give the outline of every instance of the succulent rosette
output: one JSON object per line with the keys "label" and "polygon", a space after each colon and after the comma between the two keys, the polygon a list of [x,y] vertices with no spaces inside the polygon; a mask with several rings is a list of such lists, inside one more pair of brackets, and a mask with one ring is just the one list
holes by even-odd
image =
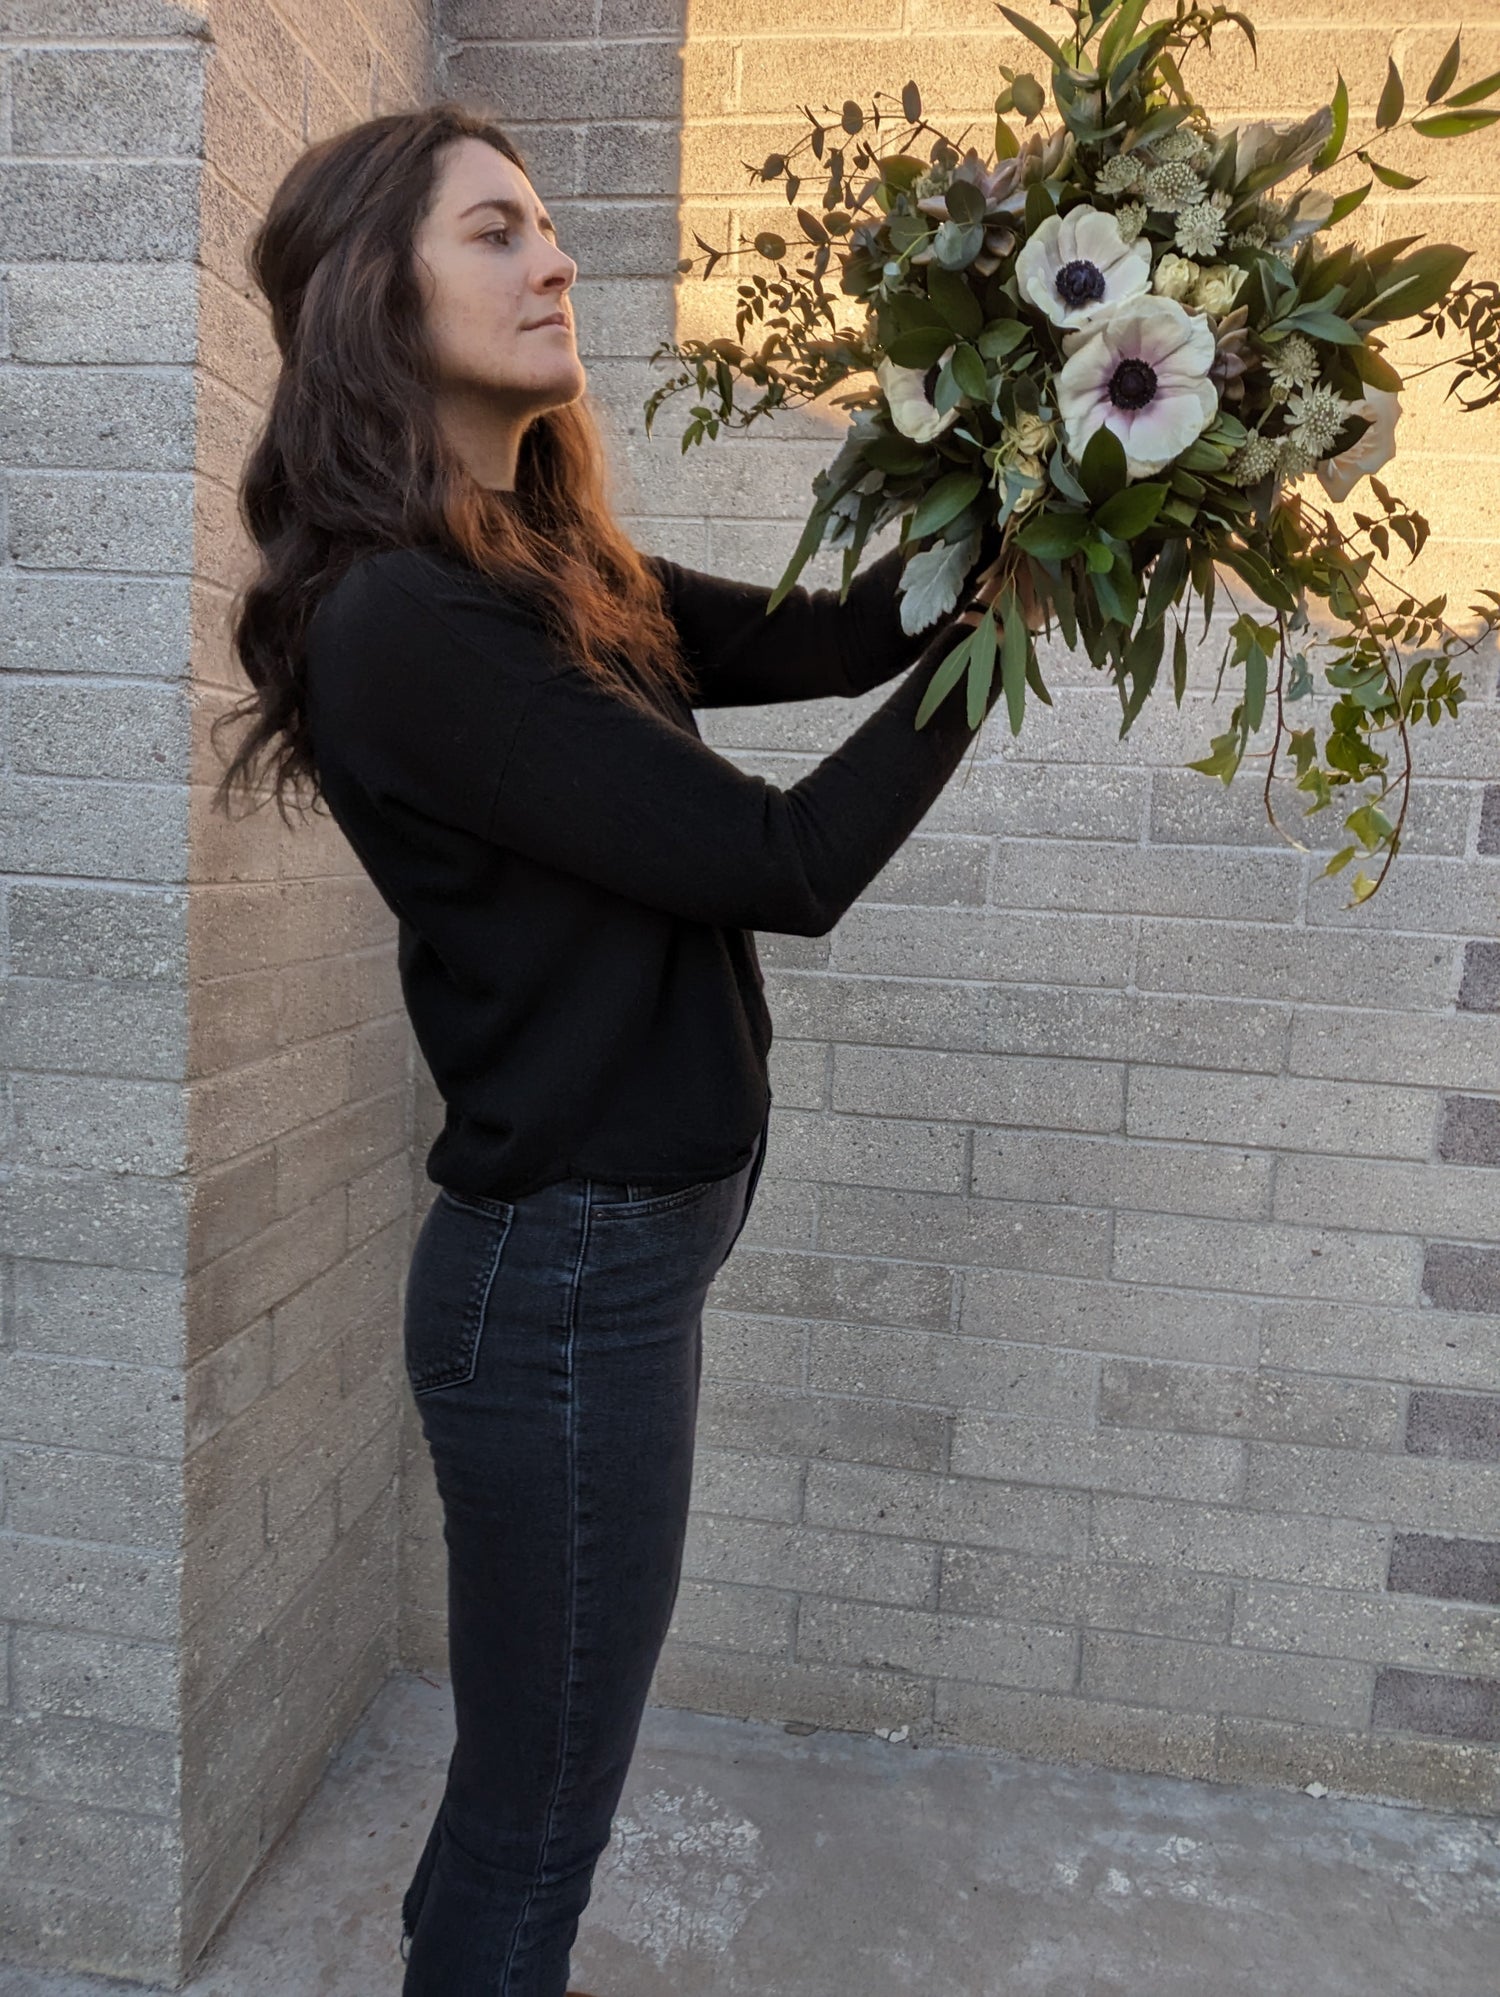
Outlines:
{"label": "succulent rosette", "polygon": [[[1043,55],[1047,78],[1002,66],[992,156],[960,150],[925,118],[915,82],[900,93],[904,128],[850,100],[804,140],[826,177],[820,206],[795,205],[809,171],[797,148],[769,156],[757,177],[784,185],[803,238],[799,263],[778,228],[761,229],[750,246],[766,265],[740,284],[735,337],[658,347],[687,366],[647,400],[645,426],[677,388],[699,392],[681,448],[834,390],[852,415],[840,450],[813,482],[814,506],[767,609],[774,610],[819,548],[841,552],[845,589],[870,535],[898,521],[905,556],[899,609],[908,632],[937,624],[975,591],[990,607],[933,671],[916,725],[962,683],[970,726],[981,725],[998,672],[1011,729],[1020,731],[1029,699],[1048,700],[1037,641],[1054,630],[1115,685],[1126,732],[1169,666],[1172,696],[1181,701],[1189,674],[1188,608],[1241,588],[1220,667],[1241,694],[1198,769],[1227,783],[1268,728],[1267,808],[1282,763],[1310,812],[1340,801],[1349,837],[1328,870],[1359,858],[1352,899],[1374,892],[1401,843],[1415,726],[1455,715],[1465,695],[1457,660],[1500,627],[1500,594],[1480,588],[1468,639],[1445,619],[1446,598],[1382,603],[1391,540],[1418,556],[1429,529],[1377,476],[1393,456],[1404,380],[1386,353],[1389,329],[1463,336],[1453,388],[1475,383],[1466,409],[1500,401],[1500,287],[1458,281],[1471,252],[1407,236],[1366,248],[1334,236],[1377,185],[1416,185],[1349,141],[1352,107],[1341,75],[1330,102],[1303,120],[1217,126],[1184,89],[1183,68],[1224,27],[1256,40],[1247,14],[1183,0],[1170,19],[1146,22],[1146,0],[1054,0],[1073,28],[1060,41],[1007,5],[999,11]],[[1425,141],[1457,139],[1500,122],[1500,73],[1463,85],[1456,37],[1411,115],[1394,57],[1373,120],[1380,134],[1404,124]],[[1321,649],[1327,698],[1317,709],[1312,659]],[[1352,524],[1315,502],[1316,489],[1336,507],[1353,499]],[[1332,635],[1314,630],[1312,601],[1324,604]],[[706,278],[724,252],[707,246]]]}

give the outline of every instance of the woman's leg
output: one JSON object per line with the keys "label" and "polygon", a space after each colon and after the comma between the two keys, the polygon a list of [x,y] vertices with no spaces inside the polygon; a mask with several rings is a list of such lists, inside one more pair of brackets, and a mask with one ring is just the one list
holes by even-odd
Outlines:
{"label": "woman's leg", "polygon": [[726,1179],[653,1196],[636,1187],[569,1179],[516,1203],[462,1203],[440,1193],[419,1235],[407,1289],[407,1363],[437,1477],[448,1557],[448,1628],[457,1735],[444,1796],[402,1910],[410,1945],[403,1997],[564,1997],[569,1954],[630,1765],[652,1677],[676,1600],[691,1486],[704,1296],[745,1221],[764,1155],[763,1142],[751,1164]]}

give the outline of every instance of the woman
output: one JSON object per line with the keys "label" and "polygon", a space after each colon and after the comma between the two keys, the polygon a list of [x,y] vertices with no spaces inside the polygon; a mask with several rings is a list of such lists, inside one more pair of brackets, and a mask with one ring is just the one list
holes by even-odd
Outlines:
{"label": "woman", "polygon": [[[838,594],[796,588],[768,619],[767,591],[640,555],[612,520],[571,317],[575,273],[509,139],[449,102],[365,122],[306,151],[279,186],[252,251],[283,361],[267,422],[245,472],[242,508],[264,561],[236,611],[235,644],[255,691],[229,716],[251,723],[219,786],[221,806],[268,767],[277,799],[326,805],[398,920],[403,998],[447,1110],[426,1167],[438,1190],[418,1234],[404,1298],[404,1358],[443,1504],[455,1741],[444,1795],[402,1906],[405,1997],[564,1997],[570,1948],[619,1799],[677,1590],[690,1492],[704,1297],[745,1224],[766,1153],[770,1028],[752,930],[824,935],[921,820],[972,740],[959,696],[913,727],[930,670],[959,636],[952,618],[923,644],[900,630],[894,549]],[[785,792],[716,755],[699,738],[692,707],[857,694],[904,672],[900,685],[841,747]]]}

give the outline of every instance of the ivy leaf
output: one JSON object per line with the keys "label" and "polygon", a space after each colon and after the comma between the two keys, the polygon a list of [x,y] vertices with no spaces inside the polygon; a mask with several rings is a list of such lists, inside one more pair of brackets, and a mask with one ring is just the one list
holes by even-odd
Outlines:
{"label": "ivy leaf", "polygon": [[1405,100],[1404,86],[1393,57],[1388,57],[1388,75],[1377,106],[1376,119],[1377,128],[1383,130],[1395,125],[1400,119]]}
{"label": "ivy leaf", "polygon": [[1455,79],[1459,67],[1461,34],[1461,29],[1434,73],[1426,92],[1426,101],[1430,104],[1443,97]]}

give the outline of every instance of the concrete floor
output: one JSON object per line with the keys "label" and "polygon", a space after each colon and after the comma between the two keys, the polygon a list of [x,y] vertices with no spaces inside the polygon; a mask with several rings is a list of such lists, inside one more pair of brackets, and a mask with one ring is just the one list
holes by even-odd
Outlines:
{"label": "concrete floor", "polygon": [[[794,1736],[778,1726],[651,1709],[573,1955],[573,1980],[599,1997],[1253,1997],[1500,1997],[1500,1822],[1397,1807],[1051,1765],[967,1750],[922,1749],[829,1731]],[[447,1683],[409,1674],[392,1677],[185,1990],[184,1997],[399,1997],[398,1905],[437,1801],[451,1741]],[[0,1997],[101,1997],[143,1985],[0,1968]]]}

